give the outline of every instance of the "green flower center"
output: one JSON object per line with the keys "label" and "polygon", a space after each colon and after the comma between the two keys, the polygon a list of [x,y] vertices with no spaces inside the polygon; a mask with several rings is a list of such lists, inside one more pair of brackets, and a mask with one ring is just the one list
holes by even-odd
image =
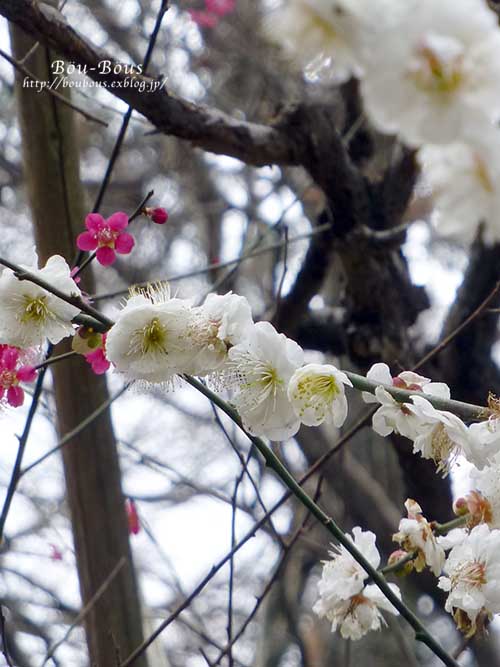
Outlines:
{"label": "green flower center", "polygon": [[145,326],[140,330],[141,344],[141,352],[144,354],[148,354],[156,352],[167,354],[166,346],[167,334],[166,329],[160,322],[158,318],[153,318],[150,323]]}
{"label": "green flower center", "polygon": [[42,324],[49,316],[49,310],[46,303],[46,296],[36,297],[35,298],[26,296],[24,306],[24,312],[21,318],[21,322],[26,323],[33,323]]}

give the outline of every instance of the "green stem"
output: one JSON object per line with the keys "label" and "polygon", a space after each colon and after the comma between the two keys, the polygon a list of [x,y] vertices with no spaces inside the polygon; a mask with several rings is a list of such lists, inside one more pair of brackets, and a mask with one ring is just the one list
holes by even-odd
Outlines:
{"label": "green stem", "polygon": [[280,478],[296,497],[310,512],[315,518],[323,524],[334,538],[349,552],[388,599],[415,631],[416,639],[424,643],[449,667],[458,667],[458,663],[443,649],[439,643],[427,630],[418,618],[398,597],[392,590],[382,574],[377,571],[347,537],[334,520],[323,511],[302,488],[286,468],[263,440],[250,434],[246,431],[236,410],[209,389],[201,382],[190,376],[184,375],[185,380],[203,394],[231,418],[234,422],[248,437],[262,455],[266,463]]}
{"label": "green stem", "polygon": [[484,419],[489,412],[488,408],[458,401],[450,399],[444,399],[419,391],[410,391],[398,388],[393,386],[371,381],[365,377],[348,371],[344,371],[356,389],[374,394],[377,387],[383,387],[393,398],[399,402],[406,403],[410,402],[411,397],[416,395],[424,398],[430,402],[437,410],[443,410],[451,412],[469,421]]}

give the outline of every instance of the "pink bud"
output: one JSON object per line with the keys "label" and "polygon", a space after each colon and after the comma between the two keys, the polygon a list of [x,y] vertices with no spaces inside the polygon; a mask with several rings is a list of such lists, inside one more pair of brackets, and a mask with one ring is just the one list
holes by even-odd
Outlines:
{"label": "pink bud", "polygon": [[145,208],[144,213],[149,217],[150,217],[153,222],[157,224],[164,224],[168,221],[169,216],[165,208],[159,207],[154,208]]}
{"label": "pink bud", "polygon": [[469,511],[467,499],[462,496],[454,501],[453,506],[453,512],[458,516],[462,516],[468,513]]}
{"label": "pink bud", "polygon": [[133,499],[126,499],[126,511],[128,520],[129,534],[138,534],[140,531],[140,522],[135,503]]}

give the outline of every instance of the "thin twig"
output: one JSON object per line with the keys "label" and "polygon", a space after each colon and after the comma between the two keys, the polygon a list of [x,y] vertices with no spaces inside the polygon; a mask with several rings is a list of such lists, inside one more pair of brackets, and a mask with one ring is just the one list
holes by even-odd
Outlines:
{"label": "thin twig", "polygon": [[[100,187],[93,207],[92,212],[98,212],[100,208],[112,175],[113,170],[123,144],[133,111],[133,107],[129,106],[123,118],[121,126],[116,140]],[[169,0],[162,0],[156,19],[154,27],[149,40],[147,50],[142,65],[143,72],[146,71],[151,59],[160,29],[163,18],[169,6]],[[84,255],[84,251],[79,251],[74,265],[79,265]]]}
{"label": "thin twig", "polygon": [[20,478],[44,461],[50,456],[61,449],[63,447],[73,438],[80,433],[104,412],[116,400],[126,391],[129,385],[127,384],[112,396],[105,401],[87,417],[60,439],[57,445],[52,448],[40,457],[20,471],[19,476]]}
{"label": "thin twig", "polygon": [[[331,227],[331,223],[325,223],[315,228],[309,232],[290,237],[287,241],[283,240],[247,252],[234,259],[223,262],[213,263],[201,268],[167,277],[159,279],[159,281],[172,282],[199,276],[210,272],[215,269],[225,268],[234,265],[238,265],[247,260],[268,252],[281,248],[287,243],[289,244],[308,239],[316,235],[325,231]],[[98,301],[128,294],[128,289],[92,295],[92,301]],[[138,287],[147,286],[151,281],[136,284]]]}
{"label": "thin twig", "polygon": [[236,410],[199,381],[191,377],[184,376],[187,382],[196,388],[230,417],[247,436],[262,455],[267,464],[290,490],[293,494],[330,533],[352,556],[372,579],[375,584],[415,631],[415,638],[425,644],[449,667],[458,667],[456,661],[445,651],[437,640],[428,631],[418,618],[410,609],[394,592],[383,577],[370,563],[366,558],[354,545],[331,517],[324,512],[304,490],[278,458],[262,439],[252,435],[246,431]]}
{"label": "thin twig", "polygon": [[6,665],[9,667],[14,667],[14,666],[11,660],[10,655],[8,648],[6,636],[6,624],[2,605],[0,605],[0,634],[2,642],[2,653],[6,661]]}
{"label": "thin twig", "polygon": [[75,627],[83,621],[106,591],[127,562],[123,555],[108,576],[82,609],[68,628],[63,637],[50,647],[40,667],[43,667],[59,647],[66,642]]}
{"label": "thin twig", "polygon": [[[24,427],[23,432],[19,440],[19,444],[15,462],[6,495],[0,518],[0,543],[2,541],[5,525],[12,501],[19,481],[22,475],[21,467],[31,427],[36,411],[42,390],[46,369],[45,367],[39,374],[36,383],[31,404]],[[49,348],[49,354],[53,348]]]}
{"label": "thin twig", "polygon": [[59,355],[49,357],[44,361],[33,367],[37,370],[48,366],[71,357],[77,356],[77,353],[74,351],[68,351],[70,352],[63,353]]}
{"label": "thin twig", "polygon": [[7,53],[0,48],[0,55],[12,65],[17,70],[21,72],[32,81],[37,84],[36,89],[46,93],[52,96],[62,103],[84,116],[88,120],[99,124],[105,127],[108,127],[108,123],[91,114],[70,101],[70,100],[56,90],[53,90],[47,82],[41,81],[32,73],[19,61],[14,59]]}
{"label": "thin twig", "polygon": [[[140,215],[141,215],[146,204],[153,195],[155,191],[150,190],[135,210],[128,219],[129,224]],[[76,271],[73,272],[72,277],[75,278],[94,260],[97,254],[96,252],[92,252],[78,267],[75,265]]]}

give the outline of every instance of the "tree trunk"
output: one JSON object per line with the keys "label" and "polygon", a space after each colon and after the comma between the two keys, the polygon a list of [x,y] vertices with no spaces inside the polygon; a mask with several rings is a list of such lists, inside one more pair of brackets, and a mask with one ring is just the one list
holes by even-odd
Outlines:
{"label": "tree trunk", "polygon": [[[123,557],[126,562],[84,620],[91,664],[101,667],[111,667],[127,657],[143,639],[139,598],[128,538],[128,531],[117,450],[109,412],[105,412],[63,449],[63,459],[82,599],[84,604],[88,602]],[[44,263],[50,255],[61,254],[71,262],[76,250],[75,235],[83,229],[84,212],[84,195],[79,176],[79,157],[73,112],[52,96],[22,85],[23,76],[16,76],[16,85],[23,146],[24,168],[40,263]],[[79,357],[53,366],[58,431],[61,436],[76,426],[109,397],[104,378],[95,376],[83,359]],[[24,64],[42,81],[51,81],[50,63],[58,57],[40,44]],[[11,25],[11,38],[14,57],[21,60],[33,45],[33,39]],[[91,270],[85,270],[84,290],[94,290]],[[64,341],[56,352],[68,350],[68,341]],[[145,667],[147,661],[143,658],[134,664]]]}

